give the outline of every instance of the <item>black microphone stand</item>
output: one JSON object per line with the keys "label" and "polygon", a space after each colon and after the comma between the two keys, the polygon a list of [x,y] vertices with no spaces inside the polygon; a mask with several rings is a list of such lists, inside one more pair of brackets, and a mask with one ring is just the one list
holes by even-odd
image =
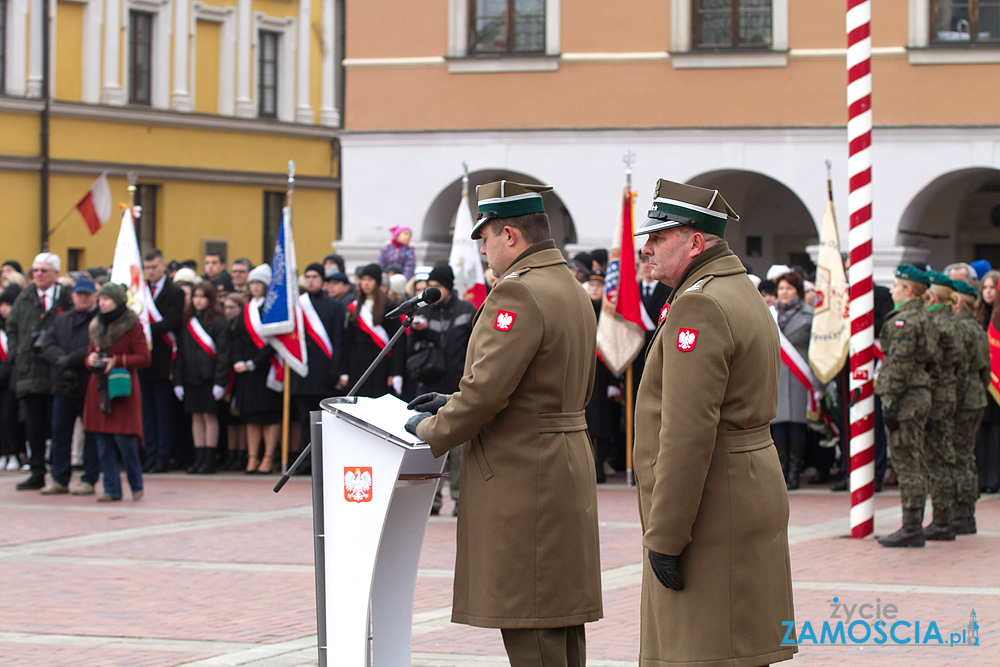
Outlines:
{"label": "black microphone stand", "polygon": [[[393,346],[411,324],[415,314],[408,314],[401,326],[394,334],[386,345],[379,353],[364,373],[346,395],[346,397],[353,397],[379,364],[388,354]],[[311,452],[312,441],[305,446],[300,454],[278,481],[273,489],[275,493],[279,492],[291,476]]]}

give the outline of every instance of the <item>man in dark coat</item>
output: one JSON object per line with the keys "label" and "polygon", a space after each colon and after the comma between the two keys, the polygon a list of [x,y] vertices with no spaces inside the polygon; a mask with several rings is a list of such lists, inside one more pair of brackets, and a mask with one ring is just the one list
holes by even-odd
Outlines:
{"label": "man in dark coat", "polygon": [[[306,330],[306,341],[308,361],[308,375],[304,378],[295,373],[291,375],[291,395],[295,401],[301,425],[300,452],[310,442],[309,413],[319,409],[320,401],[335,395],[341,371],[342,362],[345,307],[338,301],[330,297],[323,291],[324,275],[323,267],[318,263],[310,263],[304,271],[305,293],[299,296],[303,314],[303,323]],[[298,469],[298,474],[306,474],[311,470],[307,459]]]}
{"label": "man in dark coat", "polygon": [[[74,425],[77,418],[82,418],[89,372],[84,363],[89,343],[88,325],[97,313],[95,285],[91,279],[82,276],[77,281],[71,296],[73,308],[58,315],[44,337],[42,356],[51,366],[53,398],[51,447],[50,451],[52,480],[40,492],[45,495],[63,494],[68,492],[71,475],[71,453]],[[96,438],[93,433],[84,433],[83,458],[84,473],[80,482],[72,491],[72,495],[91,495],[99,478],[100,470]]]}
{"label": "man in dark coat", "polygon": [[45,484],[45,441],[50,437],[52,399],[51,366],[41,355],[41,338],[57,314],[70,308],[70,291],[55,281],[61,266],[60,257],[51,253],[41,253],[34,258],[32,265],[33,283],[18,296],[5,323],[10,353],[14,358],[14,389],[24,411],[27,437],[30,453],[31,476],[17,485],[17,490],[41,490]]}
{"label": "man in dark coat", "polygon": [[[440,289],[442,296],[438,301],[417,311],[407,339],[407,379],[415,383],[417,396],[428,392],[452,393],[458,390],[465,366],[466,352],[476,309],[471,303],[460,298],[454,292],[454,273],[449,265],[433,267],[428,277],[428,285]],[[456,447],[448,453],[449,491],[454,502],[453,515],[457,517],[460,487],[461,449]],[[433,516],[439,514],[442,503],[440,482],[430,511]]]}
{"label": "man in dark coat", "polygon": [[172,457],[175,415],[175,401],[171,379],[173,361],[176,354],[176,336],[182,324],[185,297],[182,289],[166,276],[166,266],[162,253],[154,248],[144,255],[143,266],[147,287],[152,297],[156,312],[150,312],[150,329],[152,338],[151,365],[138,371],[142,396],[143,431],[146,454],[144,472],[160,473],[168,471],[168,463]]}

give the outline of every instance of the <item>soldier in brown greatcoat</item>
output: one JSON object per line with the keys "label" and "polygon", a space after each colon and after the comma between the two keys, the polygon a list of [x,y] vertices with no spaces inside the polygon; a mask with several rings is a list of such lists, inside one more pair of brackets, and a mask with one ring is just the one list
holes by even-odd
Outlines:
{"label": "soldier in brown greatcoat", "polygon": [[739,218],[716,191],[659,180],[651,212],[636,234],[650,234],[641,252],[650,257],[653,277],[674,289],[648,349],[636,405],[634,462],[645,557],[642,580],[640,666],[754,667],[792,658],[796,645],[783,643],[786,622],[794,622],[787,528],[789,506],[781,466],[768,429],[776,413],[779,346],[776,325],[741,264],[722,237],[727,220]]}
{"label": "soldier in brown greatcoat", "polygon": [[540,193],[551,188],[501,181],[477,187],[480,216],[471,236],[484,239],[482,250],[495,274],[501,277],[476,316],[467,351],[464,375],[455,394],[423,394],[409,404],[420,413],[409,421],[406,428],[428,442],[437,457],[461,445],[462,510],[459,514],[452,621],[476,626],[500,628],[512,666],[573,666],[586,664],[584,623],[601,619],[602,611],[595,468],[584,410],[593,387],[596,357],[596,319],[589,298],[572,276],[551,237]]}

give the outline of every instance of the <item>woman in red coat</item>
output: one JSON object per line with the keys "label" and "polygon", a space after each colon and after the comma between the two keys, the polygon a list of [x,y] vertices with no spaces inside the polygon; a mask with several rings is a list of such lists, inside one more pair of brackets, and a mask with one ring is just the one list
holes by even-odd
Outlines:
{"label": "woman in red coat", "polygon": [[[90,341],[86,364],[92,371],[88,386],[83,413],[83,429],[96,435],[105,493],[97,497],[98,502],[121,501],[122,493],[118,461],[119,455],[125,468],[133,499],[140,500],[143,494],[143,481],[135,438],[142,435],[141,397],[136,369],[148,367],[151,361],[150,351],[138,316],[126,307],[127,293],[123,285],[108,283],[100,289],[98,299],[99,314],[91,322],[89,328]],[[125,368],[130,372],[131,392],[127,397],[108,398],[108,373],[114,368]]]}

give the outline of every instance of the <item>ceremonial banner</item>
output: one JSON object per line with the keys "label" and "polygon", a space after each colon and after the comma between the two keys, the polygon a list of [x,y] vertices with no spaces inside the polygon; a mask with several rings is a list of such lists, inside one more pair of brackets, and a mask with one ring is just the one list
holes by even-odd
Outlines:
{"label": "ceremonial banner", "polygon": [[295,250],[291,227],[291,210],[286,205],[283,209],[282,224],[277,237],[272,260],[272,279],[268,287],[261,316],[260,330],[270,344],[293,371],[304,377],[308,374],[308,363],[302,311],[299,302],[298,281]]}
{"label": "ceremonial banner", "polygon": [[820,240],[820,246],[815,284],[815,300],[808,356],[809,365],[821,383],[827,384],[839,373],[847,359],[850,335],[848,287],[841,254],[832,201],[827,200]]}
{"label": "ceremonial banner", "polygon": [[453,234],[453,239],[449,262],[454,274],[454,292],[461,298],[469,301],[479,309],[486,297],[485,281],[481,258],[477,242],[471,238],[473,223],[468,196],[467,179],[463,179],[463,194],[456,215]]}
{"label": "ceremonial banner", "polygon": [[634,194],[626,187],[623,202],[622,214],[612,241],[605,283],[605,290],[597,332],[598,352],[603,362],[613,374],[620,375],[642,351],[645,343],[644,326],[641,317],[641,305],[638,284],[636,280],[635,254],[633,236],[632,205]]}
{"label": "ceremonial banner", "polygon": [[988,333],[990,356],[990,384],[988,388],[989,392],[994,400],[1000,403],[1000,308],[994,308],[992,317],[988,327]]}
{"label": "ceremonial banner", "polygon": [[[140,252],[135,232],[132,207],[125,206],[115,248],[109,282],[124,285],[128,292],[128,307],[138,314],[147,341],[150,345],[152,340],[150,326],[148,297],[150,293],[145,282]],[[136,206],[136,214],[137,218],[139,211]]]}

